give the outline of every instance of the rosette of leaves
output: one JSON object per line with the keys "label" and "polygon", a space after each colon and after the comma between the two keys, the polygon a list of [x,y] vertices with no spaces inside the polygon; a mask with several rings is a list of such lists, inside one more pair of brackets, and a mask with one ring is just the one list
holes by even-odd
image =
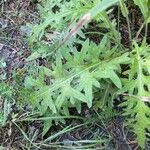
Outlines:
{"label": "rosette of leaves", "polygon": [[[121,71],[120,65],[129,62],[128,53],[121,55],[121,53],[116,53],[118,47],[110,48],[110,42],[106,35],[104,37],[99,45],[93,43],[88,40],[82,43],[82,47],[80,51],[73,46],[71,50],[66,47],[64,47],[56,53],[54,62],[49,69],[43,66],[39,66],[39,74],[35,78],[31,76],[26,78],[25,85],[26,89],[30,90],[30,97],[28,98],[32,105],[36,110],[40,111],[41,115],[47,114],[54,115],[62,115],[69,116],[69,108],[75,107],[80,114],[82,103],[86,103],[89,108],[92,107],[93,101],[95,99],[94,92],[101,88],[101,83],[108,83],[112,86],[119,88],[123,87],[122,86],[119,76],[118,76]],[[50,82],[49,83],[45,82],[45,78],[48,78]],[[105,90],[103,86],[102,88],[104,90]]]}

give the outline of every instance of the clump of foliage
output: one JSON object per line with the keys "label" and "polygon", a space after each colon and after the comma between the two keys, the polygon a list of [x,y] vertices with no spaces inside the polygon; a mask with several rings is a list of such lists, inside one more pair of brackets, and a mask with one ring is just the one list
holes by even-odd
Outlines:
{"label": "clump of foliage", "polygon": [[[120,107],[124,107],[122,113],[126,120],[125,124],[133,130],[141,147],[144,148],[147,140],[146,135],[150,128],[150,110],[149,106],[150,88],[149,86],[150,82],[150,48],[146,42],[148,23],[150,22],[149,11],[149,0],[134,0],[134,4],[139,7],[144,17],[144,21],[139,31],[140,32],[145,25],[145,36],[142,43],[140,44],[132,37],[132,33],[130,28],[129,11],[125,0],[72,0],[45,0],[39,3],[39,13],[41,17],[40,23],[35,25],[29,25],[32,29],[32,33],[29,39],[29,43],[32,49],[32,54],[28,57],[29,65],[28,72],[25,78],[24,85],[18,87],[19,93],[18,99],[24,100],[27,103],[32,105],[33,110],[40,112],[40,116],[46,116],[53,117],[70,115],[69,108],[75,108],[80,114],[82,109],[82,104],[87,104],[88,108],[98,110],[104,107],[113,110],[113,100],[123,94],[125,100],[121,102]],[[113,10],[112,6],[120,8],[123,16],[127,19],[130,48],[124,48],[121,42],[121,35],[117,29],[117,23],[114,16],[109,17]],[[88,22],[95,22],[101,29],[100,34],[103,35],[99,44],[96,44],[86,36],[86,31],[88,28]],[[56,118],[44,122],[44,128],[43,135],[48,131],[52,124],[52,121],[64,123],[65,119],[54,119]],[[47,64],[38,65],[34,65],[38,58],[46,59]]]}

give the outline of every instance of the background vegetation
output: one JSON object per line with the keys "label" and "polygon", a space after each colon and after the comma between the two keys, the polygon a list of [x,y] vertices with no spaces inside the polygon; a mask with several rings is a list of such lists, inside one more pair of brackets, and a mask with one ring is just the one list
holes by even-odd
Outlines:
{"label": "background vegetation", "polygon": [[[125,149],[150,149],[149,141],[150,121],[150,49],[149,45],[150,39],[149,27],[150,19],[150,0],[135,0],[131,1],[123,0],[53,0],[28,1],[22,2],[23,6],[19,8],[19,2],[1,1],[1,19],[0,23],[1,27],[0,31],[2,34],[0,45],[0,104],[1,148],[34,149],[114,149],[122,150]],[[18,46],[19,42],[15,38],[8,43],[10,37],[11,27],[16,28],[15,35],[19,30],[18,37],[23,43]],[[7,12],[8,8],[14,8],[14,10]],[[12,48],[16,45],[15,41],[17,41],[17,48]],[[6,21],[10,20],[10,24]],[[21,21],[22,17],[25,20]],[[10,55],[10,51],[13,51]]]}

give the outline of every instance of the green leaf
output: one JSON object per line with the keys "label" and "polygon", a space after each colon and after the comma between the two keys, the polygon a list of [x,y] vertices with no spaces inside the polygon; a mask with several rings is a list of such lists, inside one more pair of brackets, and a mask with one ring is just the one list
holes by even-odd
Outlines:
{"label": "green leaf", "polygon": [[[32,35],[29,40],[31,44],[32,43],[39,40],[44,34],[44,31],[49,25],[57,31],[61,32],[64,28],[65,31],[67,27],[73,22],[77,22],[77,20],[83,21],[83,23],[80,27],[81,29],[82,25],[86,25],[90,18],[92,19],[104,11],[118,2],[120,1],[118,0],[112,0],[94,1],[94,2],[90,0],[90,1],[87,2],[82,0],[66,1],[62,1],[59,0],[55,1],[44,1],[39,8],[40,8],[40,12],[42,17],[42,22],[38,25],[34,25],[32,28]],[[54,6],[58,6],[59,7],[59,11],[54,12],[53,9]],[[89,16],[89,19],[88,17],[85,16]]]}
{"label": "green leaf", "polygon": [[35,52],[31,54],[27,59],[27,61],[31,61],[36,59],[42,56],[41,55],[41,54],[37,52]]}
{"label": "green leaf", "polygon": [[6,66],[6,62],[4,60],[0,59],[0,68],[5,68]]}
{"label": "green leaf", "polygon": [[50,77],[54,75],[53,71],[48,68],[47,68],[43,66],[39,68],[42,70],[43,70],[43,71],[45,75]]}
{"label": "green leaf", "polygon": [[2,113],[1,114],[0,123],[3,127],[6,126],[8,117],[11,111],[11,104],[12,103],[8,102],[7,98],[4,102],[4,106],[2,107],[4,107]]}
{"label": "green leaf", "polygon": [[44,136],[49,130],[52,125],[52,120],[45,120],[43,124],[44,127],[43,128],[42,136]]}
{"label": "green leaf", "polygon": [[49,92],[47,92],[43,94],[41,98],[43,99],[43,100],[44,107],[48,107],[54,112],[52,113],[57,113],[56,109],[55,104],[52,98],[52,94]]}
{"label": "green leaf", "polygon": [[75,89],[71,88],[70,91],[70,95],[72,95],[72,97],[83,102],[86,102],[86,97],[79,91]]}
{"label": "green leaf", "polygon": [[4,150],[6,149],[2,146],[0,146],[0,150]]}
{"label": "green leaf", "polygon": [[27,59],[27,61],[32,61],[40,57],[45,57],[47,53],[48,52],[49,52],[51,48],[49,48],[51,47],[45,44],[43,44],[40,42],[37,44],[35,44],[35,48],[33,50],[35,51],[33,52],[32,53]]}
{"label": "green leaf", "polygon": [[147,20],[148,18],[147,19],[148,15],[148,9],[149,11],[148,4],[148,0],[134,0],[134,2],[141,10],[142,14],[143,14],[145,19]]}
{"label": "green leaf", "polygon": [[131,128],[133,128],[135,133],[137,136],[137,138],[138,142],[143,149],[144,149],[147,138],[146,137],[146,129],[149,130],[150,128],[150,109],[144,101],[145,101],[143,97],[150,97],[150,90],[149,86],[150,82],[150,75],[147,68],[145,68],[145,60],[149,58],[150,54],[149,53],[150,49],[145,45],[141,45],[141,47],[138,46],[137,43],[134,42],[134,48],[132,51],[131,55],[130,68],[128,72],[128,79],[125,80],[125,82],[123,82],[124,85],[120,92],[128,92],[129,94],[128,98],[127,96],[127,101],[122,104],[122,106],[125,106],[125,111],[124,115],[132,117],[127,119],[127,121]]}
{"label": "green leaf", "polygon": [[91,14],[92,18],[94,17],[99,13],[103,11],[117,3],[119,0],[101,0],[103,1],[99,1],[96,5],[97,6],[95,6],[88,12]]}
{"label": "green leaf", "polygon": [[43,81],[42,81],[39,79],[34,79],[31,77],[27,77],[25,81],[25,85],[27,88],[34,87],[42,87],[44,85]]}
{"label": "green leaf", "polygon": [[120,0],[120,3],[121,11],[124,17],[127,17],[129,13],[128,10],[128,9],[124,1],[125,0]]}
{"label": "green leaf", "polygon": [[147,20],[147,23],[150,23],[150,16]]}
{"label": "green leaf", "polygon": [[92,74],[93,73],[91,73],[87,71],[88,72],[83,73],[80,77],[79,81],[79,85],[78,87],[82,92],[82,89],[85,93],[86,98],[87,100],[87,104],[89,108],[92,106],[93,94],[93,86],[97,87],[98,89],[100,86],[100,84],[97,80]]}
{"label": "green leaf", "polygon": [[145,104],[142,100],[133,96],[130,96],[128,97],[126,102],[122,103],[122,106],[129,106],[125,108],[127,109],[126,110],[124,114],[126,116],[131,116],[132,118],[131,117],[128,121],[127,119],[128,125],[128,126],[132,128],[133,130],[134,128],[134,131],[137,137],[137,140],[141,147],[144,149],[147,138],[146,140],[146,129],[150,129],[149,127],[150,125],[150,118],[147,116],[150,114],[149,111],[150,113],[150,108],[147,106]]}
{"label": "green leaf", "polygon": [[60,94],[57,98],[55,104],[59,110],[61,107],[66,105],[66,102],[68,102],[68,99],[72,101],[74,101],[74,103],[78,101],[76,100],[83,102],[87,102],[86,99],[86,97],[80,92],[75,89],[72,88],[69,83],[67,83],[61,87],[60,90],[61,93]]}
{"label": "green leaf", "polygon": [[109,73],[107,72],[108,79],[109,77],[112,81],[116,86],[116,87],[121,88],[122,86],[120,78],[119,78],[115,72],[110,70]]}

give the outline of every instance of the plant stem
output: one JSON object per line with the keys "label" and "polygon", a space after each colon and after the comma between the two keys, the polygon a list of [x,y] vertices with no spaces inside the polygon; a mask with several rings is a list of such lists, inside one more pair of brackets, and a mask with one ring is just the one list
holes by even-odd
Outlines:
{"label": "plant stem", "polygon": [[146,22],[145,27],[145,39],[147,37],[148,29],[148,24]]}
{"label": "plant stem", "polygon": [[141,32],[144,27],[145,24],[145,39],[147,37],[148,29],[148,24],[144,22],[141,26],[137,33],[135,38],[137,42],[137,40]]}
{"label": "plant stem", "polygon": [[131,31],[130,23],[128,15],[126,17],[128,30],[129,34],[129,44],[131,45],[132,40],[132,36]]}
{"label": "plant stem", "polygon": [[135,39],[137,40],[139,35],[140,35],[141,32],[145,24],[146,23],[143,23],[137,33]]}
{"label": "plant stem", "polygon": [[120,25],[120,7],[118,5],[118,31],[119,33]]}

